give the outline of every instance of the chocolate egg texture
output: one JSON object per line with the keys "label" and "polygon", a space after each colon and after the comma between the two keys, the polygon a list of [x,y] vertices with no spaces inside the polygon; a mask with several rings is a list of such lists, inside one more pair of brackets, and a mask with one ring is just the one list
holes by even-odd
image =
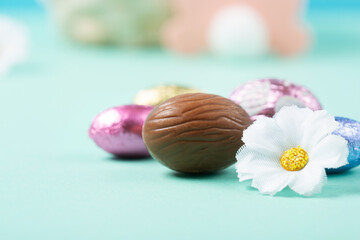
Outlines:
{"label": "chocolate egg texture", "polygon": [[103,112],[96,116],[89,130],[89,135],[99,147],[110,153],[120,157],[130,157],[130,158],[150,156],[142,139],[142,128],[148,113],[154,108],[149,106],[131,105],[122,106],[111,108]]}
{"label": "chocolate egg texture", "polygon": [[169,99],[178,95],[189,93],[196,93],[200,91],[198,90],[182,86],[172,85],[161,85],[159,86],[147,89],[141,90],[137,93],[134,99],[134,104],[144,105],[155,106]]}
{"label": "chocolate egg texture", "polygon": [[144,141],[152,156],[166,166],[176,171],[187,173],[198,173],[211,172],[223,169],[234,163],[236,153],[243,144],[241,140],[244,131],[251,123],[249,115],[238,105],[228,99],[216,95],[200,93],[185,94],[174,97],[159,105],[151,111],[146,120],[144,125],[143,132]]}
{"label": "chocolate egg texture", "polygon": [[338,128],[333,134],[338,135],[344,138],[348,141],[349,156],[348,157],[348,164],[339,168],[333,169],[327,169],[327,173],[338,173],[346,171],[351,169],[359,165],[360,165],[360,123],[357,121],[342,117],[337,117],[335,118],[338,123],[339,123],[339,127]]}
{"label": "chocolate egg texture", "polygon": [[321,110],[322,108],[320,103],[314,95],[307,88],[285,81],[277,79],[262,79],[255,81],[249,82],[242,85],[235,89],[230,95],[229,99],[242,106],[254,120],[259,116],[273,117],[282,107],[287,106],[295,105],[299,107],[306,107],[315,110]]}

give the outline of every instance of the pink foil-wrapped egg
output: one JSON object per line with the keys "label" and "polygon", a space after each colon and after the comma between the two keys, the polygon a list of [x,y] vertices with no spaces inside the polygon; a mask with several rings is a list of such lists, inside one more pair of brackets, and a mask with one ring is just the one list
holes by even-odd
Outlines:
{"label": "pink foil-wrapped egg", "polygon": [[259,116],[266,116],[271,117],[283,107],[294,105],[301,107],[306,107],[315,110],[321,110],[322,106],[315,96],[305,87],[293,84],[287,81],[275,79],[263,79],[255,81],[249,82],[238,87],[232,92],[229,98],[236,103],[242,106],[246,110],[254,121]]}
{"label": "pink foil-wrapped egg", "polygon": [[111,108],[103,112],[96,116],[89,130],[89,135],[99,147],[110,153],[120,157],[128,157],[132,158],[149,156],[149,154],[142,138],[142,128],[145,120],[153,107],[149,106],[135,105],[125,105],[122,106]]}

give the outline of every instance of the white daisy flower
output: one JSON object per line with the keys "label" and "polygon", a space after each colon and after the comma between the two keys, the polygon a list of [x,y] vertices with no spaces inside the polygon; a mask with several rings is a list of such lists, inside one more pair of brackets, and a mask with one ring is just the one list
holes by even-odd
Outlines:
{"label": "white daisy flower", "polygon": [[332,134],[338,125],[334,118],[324,110],[314,112],[309,109],[292,106],[282,108],[273,118],[263,117],[258,118],[249,128],[244,131],[242,140],[246,144],[238,151],[236,168],[240,182],[247,180],[252,179],[252,186],[258,189],[261,193],[273,195],[288,186],[294,191],[300,194],[308,196],[321,192],[321,188],[327,180],[325,168],[337,168],[347,164],[348,151],[347,142],[344,138]]}
{"label": "white daisy flower", "polygon": [[0,76],[9,70],[11,66],[20,62],[24,60],[27,54],[27,35],[25,29],[19,24],[15,22],[7,17],[0,15]]}

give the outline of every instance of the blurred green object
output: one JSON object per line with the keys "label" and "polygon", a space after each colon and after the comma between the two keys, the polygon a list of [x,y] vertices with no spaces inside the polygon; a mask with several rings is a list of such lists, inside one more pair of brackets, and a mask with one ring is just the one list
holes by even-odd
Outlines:
{"label": "blurred green object", "polygon": [[290,59],[276,59],[270,58],[260,61],[219,60],[207,56],[195,58],[180,58],[155,49],[136,51],[107,48],[91,48],[65,43],[50,27],[42,13],[7,11],[10,15],[25,23],[29,27],[32,38],[32,49],[28,64],[14,68],[6,77],[0,79],[0,240],[65,240],[120,240],[169,240],[199,239],[215,240],[264,239],[289,240],[319,239],[336,240],[340,239],[357,240],[360,234],[358,223],[360,212],[360,168],[355,168],[347,173],[330,177],[323,189],[323,193],[310,198],[301,198],[288,189],[275,197],[263,196],[247,182],[239,183],[233,166],[217,174],[191,177],[174,173],[151,159],[139,160],[118,160],[98,149],[86,134],[94,116],[103,110],[113,106],[130,103],[138,90],[162,84],[190,85],[208,92],[226,96],[237,86],[250,80],[266,77],[283,78],[310,88],[331,114],[360,120],[359,102],[360,98],[360,33],[357,28],[360,24],[359,13],[314,13],[308,17],[318,38],[313,50],[303,57]]}
{"label": "blurred green object", "polygon": [[101,44],[116,44],[126,46],[158,45],[161,28],[169,13],[167,0],[83,0],[79,1],[69,0],[44,0],[48,7],[47,7],[54,16],[58,23],[66,34],[72,39],[82,43]]}

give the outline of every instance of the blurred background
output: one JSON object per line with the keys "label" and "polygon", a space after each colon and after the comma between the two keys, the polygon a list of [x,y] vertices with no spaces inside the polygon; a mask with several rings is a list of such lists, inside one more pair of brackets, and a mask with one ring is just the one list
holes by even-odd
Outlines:
{"label": "blurred background", "polygon": [[[326,95],[344,79],[357,77],[360,51],[360,31],[357,27],[360,21],[360,0],[322,0],[292,1],[278,0],[270,4],[255,0],[229,0],[225,1],[215,0],[210,1],[207,8],[202,7],[208,1],[172,0],[83,0],[79,1],[63,0],[0,0],[0,14],[15,21],[21,29],[20,34],[25,40],[18,44],[18,57],[0,78],[8,80],[0,84],[40,84],[44,90],[50,88],[53,94],[62,94],[61,89],[71,94],[82,97],[86,102],[93,96],[89,105],[96,112],[107,106],[130,103],[138,90],[163,84],[179,84],[226,96],[237,86],[245,82],[260,78],[275,77],[306,85],[322,100],[322,95]],[[349,115],[349,109],[334,98],[323,101],[327,108],[342,107],[338,114]],[[342,85],[346,94],[342,102],[351,102],[355,93],[350,85]],[[237,2],[248,4],[250,7],[236,7]],[[95,100],[100,93],[105,103]]]}

